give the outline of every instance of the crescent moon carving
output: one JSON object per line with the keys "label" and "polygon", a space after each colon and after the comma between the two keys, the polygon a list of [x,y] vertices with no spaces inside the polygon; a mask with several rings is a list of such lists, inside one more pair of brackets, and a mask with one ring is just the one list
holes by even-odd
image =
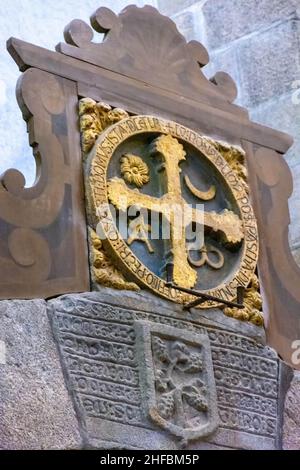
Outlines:
{"label": "crescent moon carving", "polygon": [[211,200],[215,197],[216,193],[216,188],[213,184],[207,191],[202,191],[196,188],[192,183],[188,175],[185,175],[184,180],[186,185],[192,194],[198,198],[202,200],[207,201]]}

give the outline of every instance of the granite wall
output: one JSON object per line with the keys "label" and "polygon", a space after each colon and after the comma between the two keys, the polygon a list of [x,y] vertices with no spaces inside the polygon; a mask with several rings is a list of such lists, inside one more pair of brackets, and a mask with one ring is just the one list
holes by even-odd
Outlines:
{"label": "granite wall", "polygon": [[291,223],[290,228],[290,241],[295,259],[300,266],[300,97],[300,0],[158,0],[158,7],[165,14],[171,16],[187,39],[196,39],[203,43],[210,53],[210,64],[204,70],[208,77],[213,76],[215,72],[220,70],[228,72],[235,79],[239,90],[238,103],[248,108],[253,120],[289,133],[295,138],[294,145],[286,156],[294,177],[294,192],[290,200]]}
{"label": "granite wall", "polygon": [[67,390],[56,345],[49,322],[47,314],[47,303],[43,300],[16,301],[0,301],[0,450],[31,449],[77,449],[82,447],[78,424],[70,395]]}
{"label": "granite wall", "polygon": [[287,394],[285,402],[284,420],[283,433],[283,448],[286,450],[300,450],[300,375],[299,371],[296,371]]}

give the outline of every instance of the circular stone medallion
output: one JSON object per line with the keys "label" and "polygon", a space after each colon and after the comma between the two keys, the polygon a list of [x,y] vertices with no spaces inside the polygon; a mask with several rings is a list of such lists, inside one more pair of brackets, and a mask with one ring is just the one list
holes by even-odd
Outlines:
{"label": "circular stone medallion", "polygon": [[[194,300],[192,296],[167,285],[166,265],[172,265],[173,283],[181,287],[200,290],[226,301],[235,301],[237,293],[237,286],[247,287],[256,268],[258,253],[258,238],[256,221],[245,185],[219,152],[210,144],[208,139],[177,123],[149,116],[133,116],[125,119],[111,126],[100,135],[88,158],[88,194],[91,209],[99,225],[104,245],[120,270],[131,280],[163,297],[180,303]],[[170,231],[169,237],[162,236],[160,228],[158,237],[151,237],[155,218],[157,227],[164,220],[168,220]],[[191,213],[190,222],[183,222],[179,238],[174,217],[181,211]],[[186,239],[187,232],[198,227],[202,228],[203,235],[200,245]],[[127,217],[126,228],[132,228],[125,237],[120,229],[120,220],[124,220],[124,213]],[[201,308],[214,307],[219,303],[211,301],[201,304]]]}

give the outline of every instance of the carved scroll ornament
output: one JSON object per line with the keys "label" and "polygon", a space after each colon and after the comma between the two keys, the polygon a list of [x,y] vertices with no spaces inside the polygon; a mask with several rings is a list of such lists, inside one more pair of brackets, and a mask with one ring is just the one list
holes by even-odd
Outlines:
{"label": "carved scroll ornament", "polygon": [[[91,18],[91,26],[80,20],[74,20],[66,26],[64,33],[66,44],[60,42],[57,47],[58,51],[69,56],[84,60],[101,67],[107,68],[125,76],[135,78],[162,88],[171,89],[176,93],[195,98],[206,93],[211,96],[211,100],[218,99],[231,103],[237,97],[237,89],[235,83],[227,73],[219,72],[209,81],[200,69],[209,62],[209,56],[203,45],[196,41],[187,42],[185,38],[179,32],[173,21],[169,18],[160,14],[156,9],[150,6],[138,7],[130,5],[117,15],[107,8],[99,8]],[[94,32],[105,33],[105,40],[101,43],[93,42]],[[112,62],[112,53],[114,57]]]}
{"label": "carved scroll ornament", "polygon": [[0,298],[18,298],[47,297],[60,293],[85,290],[89,289],[87,262],[87,255],[84,212],[82,201],[81,162],[79,145],[79,135],[76,125],[76,98],[74,86],[72,82],[36,69],[30,69],[20,78],[17,89],[18,102],[28,126],[29,140],[37,165],[36,180],[32,188],[26,188],[24,176],[18,170],[8,170],[2,175],[0,185],[0,267],[1,271],[0,290]]}

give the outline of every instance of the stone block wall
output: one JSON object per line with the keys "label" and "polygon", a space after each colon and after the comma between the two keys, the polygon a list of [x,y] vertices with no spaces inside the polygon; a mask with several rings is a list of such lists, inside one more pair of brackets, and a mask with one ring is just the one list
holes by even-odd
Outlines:
{"label": "stone block wall", "polygon": [[294,179],[294,192],[290,200],[291,223],[290,228],[290,240],[295,259],[300,266],[300,0],[171,0],[157,0],[158,8],[165,14],[171,16],[182,33],[188,40],[195,39],[203,43],[210,53],[210,63],[204,70],[208,77],[213,76],[215,72],[221,70],[229,73],[237,83],[239,93],[237,102],[241,105],[247,107],[253,120],[289,133],[294,137],[295,143],[286,156],[287,161],[292,171]]}
{"label": "stone block wall", "polygon": [[0,301],[0,449],[11,450],[22,449],[26,450],[37,449],[77,449],[82,447],[78,424],[70,395],[67,390],[56,345],[47,314],[47,303],[43,300],[12,301]]}

